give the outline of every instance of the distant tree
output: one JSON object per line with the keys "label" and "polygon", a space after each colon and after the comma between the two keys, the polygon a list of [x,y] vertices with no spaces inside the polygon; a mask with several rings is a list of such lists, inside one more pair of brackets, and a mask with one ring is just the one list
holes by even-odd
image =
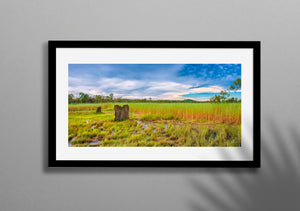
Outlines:
{"label": "distant tree", "polygon": [[122,97],[118,97],[120,98],[115,98],[114,101],[117,102],[123,102],[123,101]]}
{"label": "distant tree", "polygon": [[220,103],[221,102],[220,95],[214,95],[211,99],[210,97],[210,102],[213,103]]}
{"label": "distant tree", "polygon": [[95,97],[94,101],[95,100],[96,103],[99,103],[103,101],[103,97],[100,95],[95,95],[94,99]]}
{"label": "distant tree", "polygon": [[242,79],[238,78],[232,83],[234,84],[230,85],[230,90],[234,90],[235,92],[240,89],[241,89],[241,80]]}
{"label": "distant tree", "polygon": [[239,102],[238,98],[230,97],[232,98],[227,99],[226,102],[229,103],[235,103]]}
{"label": "distant tree", "polygon": [[114,94],[112,92],[109,96],[109,101],[112,102],[113,102],[114,98]]}
{"label": "distant tree", "polygon": [[88,98],[87,102],[90,103],[95,103],[95,97],[88,96]]}
{"label": "distant tree", "polygon": [[79,95],[79,99],[81,103],[85,103],[88,102],[89,96],[90,95],[80,92]]}
{"label": "distant tree", "polygon": [[68,102],[69,104],[72,103],[74,96],[73,94],[69,94],[68,97]]}
{"label": "distant tree", "polygon": [[110,97],[109,96],[105,96],[104,101],[105,102],[110,102]]}
{"label": "distant tree", "polygon": [[227,91],[223,90],[220,92],[220,101],[222,102],[226,102],[226,100],[230,95]]}

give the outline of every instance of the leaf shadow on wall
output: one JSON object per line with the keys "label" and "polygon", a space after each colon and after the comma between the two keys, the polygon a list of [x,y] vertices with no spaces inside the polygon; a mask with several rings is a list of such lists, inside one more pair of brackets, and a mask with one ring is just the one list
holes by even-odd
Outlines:
{"label": "leaf shadow on wall", "polygon": [[[190,210],[220,210],[224,211],[243,210],[281,210],[299,207],[300,181],[299,182],[300,174],[299,164],[300,158],[300,140],[299,142],[300,133],[295,124],[291,124],[290,127],[286,126],[284,127],[277,125],[275,119],[269,118],[265,123],[265,128],[263,126],[261,143],[262,149],[262,164],[261,168],[254,172],[243,169],[227,169],[229,170],[216,169],[214,174],[204,175],[200,175],[201,178],[197,177],[190,178],[189,182],[195,191],[195,200],[187,199],[187,205]],[[203,172],[202,168],[199,172]]]}

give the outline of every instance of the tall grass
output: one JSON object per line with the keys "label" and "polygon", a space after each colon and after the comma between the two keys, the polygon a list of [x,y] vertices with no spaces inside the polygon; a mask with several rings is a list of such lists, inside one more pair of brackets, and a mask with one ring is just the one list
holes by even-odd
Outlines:
{"label": "tall grass", "polygon": [[90,111],[94,110],[99,106],[107,110],[113,111],[113,106],[116,104],[121,105],[128,104],[130,112],[141,114],[145,115],[144,119],[148,118],[165,119],[163,118],[182,120],[212,121],[215,121],[227,123],[241,123],[241,103],[222,103],[218,104],[204,103],[102,103],[98,104],[69,104],[69,112],[76,111]]}
{"label": "tall grass", "polygon": [[[140,146],[154,147],[175,146],[183,147],[184,146],[197,146],[201,147],[208,146],[237,147],[241,146],[241,127],[240,123],[241,113],[241,104],[221,104],[197,103],[128,103],[130,112],[130,119],[125,121],[114,121],[114,103],[103,103],[101,104],[73,104],[69,105],[68,121],[68,139],[70,145],[76,147],[115,146],[119,147]],[[95,113],[98,106],[102,107],[102,113]],[[119,106],[124,104],[118,103]]]}

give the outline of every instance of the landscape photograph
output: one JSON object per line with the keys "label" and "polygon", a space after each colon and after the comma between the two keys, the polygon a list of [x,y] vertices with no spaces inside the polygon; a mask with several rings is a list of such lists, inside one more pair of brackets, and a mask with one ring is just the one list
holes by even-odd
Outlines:
{"label": "landscape photograph", "polygon": [[241,107],[242,95],[241,64],[68,64],[68,147],[75,147],[242,147],[241,132]]}

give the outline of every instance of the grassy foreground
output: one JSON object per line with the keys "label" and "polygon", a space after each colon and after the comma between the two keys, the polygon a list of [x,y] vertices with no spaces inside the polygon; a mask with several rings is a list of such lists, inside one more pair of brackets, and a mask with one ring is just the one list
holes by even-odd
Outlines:
{"label": "grassy foreground", "polygon": [[[134,147],[138,146],[153,147],[168,147],[175,146],[179,147],[192,146],[216,146],[227,147],[225,146],[237,147],[241,146],[241,103],[214,104],[206,103],[124,103],[129,105],[130,116],[129,120],[117,122],[114,121],[114,103],[102,103],[100,104],[69,104],[69,146],[76,147],[102,147],[106,146],[111,147]],[[96,113],[96,108],[101,106],[103,113]],[[119,105],[124,105],[121,103],[115,103]]]}

